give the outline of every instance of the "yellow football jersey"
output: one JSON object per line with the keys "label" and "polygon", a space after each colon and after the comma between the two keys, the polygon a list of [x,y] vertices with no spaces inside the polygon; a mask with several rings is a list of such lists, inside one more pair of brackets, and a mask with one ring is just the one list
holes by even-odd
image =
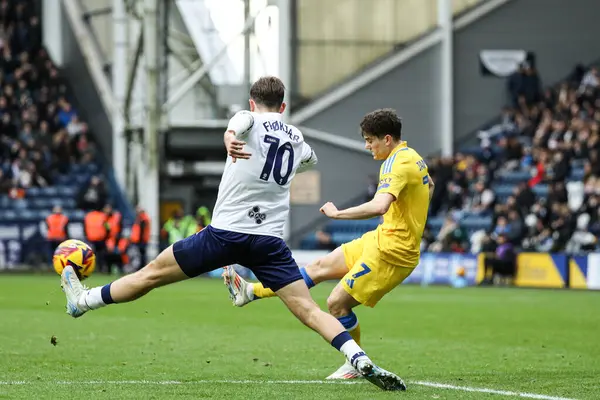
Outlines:
{"label": "yellow football jersey", "polygon": [[413,149],[408,147],[406,142],[401,142],[391,153],[381,167],[380,172],[380,180],[377,193],[389,193],[395,196],[395,200],[383,217],[383,223],[377,227],[379,249],[384,260],[392,264],[403,267],[414,267],[419,263],[421,238],[426,224],[429,205],[429,180],[428,167],[420,155]]}

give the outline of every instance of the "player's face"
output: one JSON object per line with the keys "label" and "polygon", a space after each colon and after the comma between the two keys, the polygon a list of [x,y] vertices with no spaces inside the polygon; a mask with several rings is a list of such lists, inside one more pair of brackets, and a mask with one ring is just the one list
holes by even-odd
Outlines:
{"label": "player's face", "polygon": [[365,142],[365,148],[371,152],[375,160],[385,160],[389,156],[390,150],[389,143],[391,138],[388,134],[384,138],[380,138],[365,133],[363,135]]}

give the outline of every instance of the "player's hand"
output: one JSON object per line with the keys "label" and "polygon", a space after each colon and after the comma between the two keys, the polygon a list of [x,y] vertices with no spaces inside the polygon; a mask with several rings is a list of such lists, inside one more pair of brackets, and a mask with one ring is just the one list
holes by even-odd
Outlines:
{"label": "player's hand", "polygon": [[323,205],[320,209],[320,213],[321,212],[325,215],[330,218],[336,218],[338,213],[338,210],[336,206],[331,202],[327,202],[327,203]]}
{"label": "player's hand", "polygon": [[224,141],[228,155],[232,157],[233,164],[238,159],[250,159],[251,154],[243,151],[243,147],[246,143],[246,142],[238,140],[233,132],[226,132],[225,136]]}

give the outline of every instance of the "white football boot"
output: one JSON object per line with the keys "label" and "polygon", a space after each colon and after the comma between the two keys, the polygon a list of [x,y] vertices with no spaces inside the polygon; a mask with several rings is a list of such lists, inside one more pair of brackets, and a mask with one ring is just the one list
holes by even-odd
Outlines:
{"label": "white football boot", "polygon": [[382,389],[388,391],[405,391],[407,387],[401,378],[396,375],[377,366],[366,356],[362,356],[353,361],[352,363],[358,372],[368,381]]}
{"label": "white football boot", "polygon": [[222,275],[224,283],[228,288],[233,305],[238,307],[242,307],[250,302],[254,300],[252,284],[244,280],[235,270],[232,266],[223,267],[224,271]]}
{"label": "white football boot", "polygon": [[83,297],[86,288],[81,283],[74,270],[71,266],[66,266],[63,270],[61,276],[61,287],[67,298],[66,313],[75,318],[82,316],[85,312],[89,311],[89,307],[86,306],[84,302],[80,301]]}
{"label": "white football boot", "polygon": [[363,376],[351,365],[349,361],[346,361],[340,368],[326,378],[328,380],[337,380],[358,379],[363,378]]}

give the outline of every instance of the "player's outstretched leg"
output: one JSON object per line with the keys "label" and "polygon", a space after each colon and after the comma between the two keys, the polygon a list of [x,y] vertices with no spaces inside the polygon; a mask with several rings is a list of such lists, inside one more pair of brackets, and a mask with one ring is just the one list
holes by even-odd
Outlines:
{"label": "player's outstretched leg", "polygon": [[311,297],[307,287],[302,281],[296,281],[280,289],[276,293],[295,316],[306,325],[317,332],[334,347],[339,351],[344,354],[349,363],[363,376],[372,383],[384,390],[406,390],[406,386],[400,377],[375,365],[345,329],[340,322],[331,315],[321,310]]}
{"label": "player's outstretched leg", "polygon": [[[334,317],[336,317],[351,335],[356,342],[360,344],[360,327],[358,319],[352,308],[361,304],[347,293],[343,290],[342,286],[338,284],[327,299],[327,303],[329,311]],[[341,380],[361,378],[362,376],[355,371],[351,364],[347,362],[326,378],[329,380]]]}
{"label": "player's outstretched leg", "polygon": [[89,289],[82,285],[72,267],[68,266],[64,268],[61,277],[61,286],[67,298],[67,313],[76,319],[88,311],[111,304],[128,302],[138,299],[155,288],[183,280],[188,279],[177,263],[173,254],[172,245],[159,254],[157,258],[138,271],[123,277],[106,285]]}
{"label": "player's outstretched leg", "polygon": [[[332,252],[323,257],[316,260],[305,268],[299,268],[305,282],[309,289],[324,281],[341,279],[348,271],[344,258],[344,256],[341,246]],[[270,289],[264,287],[261,282],[252,283],[248,282],[238,275],[233,267],[225,267],[222,276],[227,287],[233,304],[238,307],[242,307],[250,302],[264,298],[273,297],[277,295]]]}

